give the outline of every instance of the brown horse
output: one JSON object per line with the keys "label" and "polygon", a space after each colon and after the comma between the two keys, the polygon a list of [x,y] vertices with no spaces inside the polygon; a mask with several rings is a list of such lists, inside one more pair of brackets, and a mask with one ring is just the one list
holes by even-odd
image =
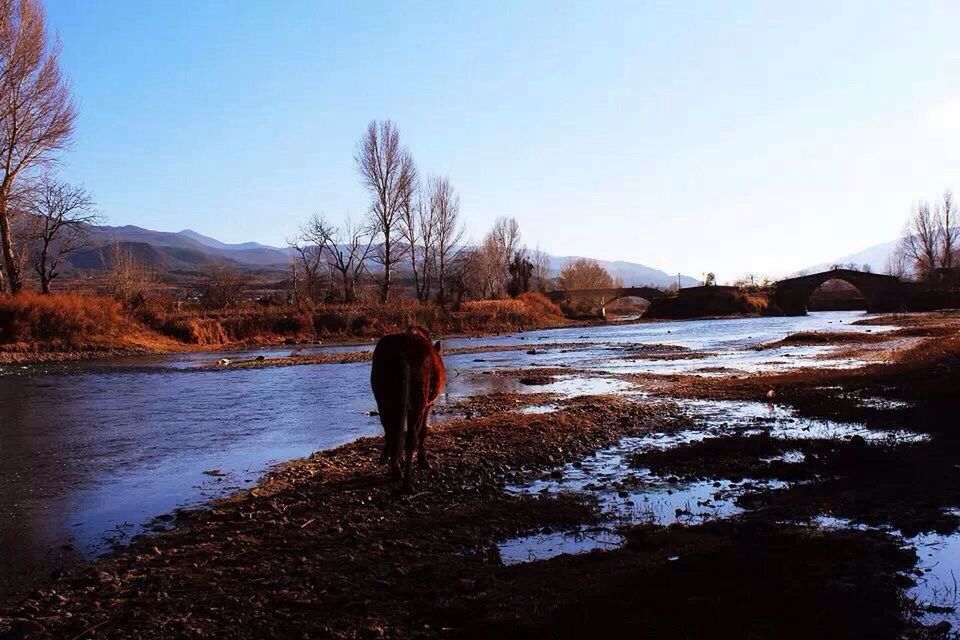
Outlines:
{"label": "brown horse", "polygon": [[[410,490],[412,482],[412,456],[416,450],[420,468],[428,468],[424,445],[427,433],[429,412],[445,385],[445,369],[440,353],[440,342],[431,345],[429,333],[423,327],[411,326],[406,332],[384,336],[378,343],[374,351],[371,375],[371,384],[384,430],[384,448],[380,463],[390,462],[391,476],[404,479],[404,490]],[[401,470],[401,458],[406,462]]]}

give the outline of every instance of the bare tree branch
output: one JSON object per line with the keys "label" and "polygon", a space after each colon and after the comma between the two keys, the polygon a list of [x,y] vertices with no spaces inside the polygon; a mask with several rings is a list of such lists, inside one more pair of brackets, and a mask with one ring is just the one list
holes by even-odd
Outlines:
{"label": "bare tree branch", "polygon": [[386,302],[391,288],[393,268],[403,256],[402,247],[395,242],[402,225],[404,206],[410,206],[416,188],[417,172],[410,152],[400,144],[399,132],[391,120],[377,122],[372,120],[358,146],[355,161],[362,183],[371,194],[370,216],[372,229],[378,234],[380,243],[374,258],[383,268],[383,277],[381,285],[381,302]]}
{"label": "bare tree branch", "polygon": [[45,27],[45,15],[39,0],[3,0],[0,4],[0,244],[10,292],[17,294],[22,288],[22,277],[11,227],[11,220],[22,192],[21,176],[53,161],[56,152],[64,148],[71,139],[75,117],[75,109],[68,86],[59,69],[59,41],[49,45]]}
{"label": "bare tree branch", "polygon": [[64,260],[74,251],[89,245],[91,228],[100,223],[100,215],[95,209],[94,201],[83,187],[71,185],[44,178],[31,189],[25,203],[25,213],[28,218],[28,234],[30,263],[40,280],[40,293],[49,294],[50,284],[59,274],[58,269]]}

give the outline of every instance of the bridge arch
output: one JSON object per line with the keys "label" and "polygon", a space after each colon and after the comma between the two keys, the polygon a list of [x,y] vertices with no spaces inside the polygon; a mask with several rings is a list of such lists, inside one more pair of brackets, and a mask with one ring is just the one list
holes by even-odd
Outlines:
{"label": "bridge arch", "polygon": [[887,310],[898,307],[902,283],[896,277],[844,269],[836,269],[828,271],[782,280],[774,285],[774,302],[786,315],[804,315],[807,311],[807,306],[811,295],[825,283],[832,280],[840,280],[853,286],[864,296],[867,310]]}
{"label": "bridge arch", "polygon": [[591,307],[599,307],[601,315],[605,315],[605,307],[615,301],[628,297],[641,298],[651,303],[655,300],[670,295],[667,291],[652,287],[620,287],[618,288],[563,290],[554,291],[547,294],[551,300],[559,304],[564,304],[572,306],[579,302],[589,302]]}

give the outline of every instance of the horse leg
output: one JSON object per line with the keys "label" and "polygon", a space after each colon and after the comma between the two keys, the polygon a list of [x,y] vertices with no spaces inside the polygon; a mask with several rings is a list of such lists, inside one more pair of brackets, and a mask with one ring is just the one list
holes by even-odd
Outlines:
{"label": "horse leg", "polygon": [[389,425],[389,421],[385,420],[381,415],[381,422],[384,428],[383,445],[383,449],[379,460],[379,464],[386,464],[391,458],[390,454],[393,449],[392,445],[393,441],[392,430]]}
{"label": "horse leg", "polygon": [[418,446],[417,442],[419,433],[417,428],[420,420],[419,417],[415,417],[411,411],[410,419],[413,424],[408,423],[405,441],[405,452],[404,479],[403,488],[405,492],[409,492],[412,488],[413,474],[413,456]]}
{"label": "horse leg", "polygon": [[394,415],[390,421],[390,425],[385,434],[385,447],[389,452],[390,466],[389,475],[393,480],[401,479],[403,475],[401,466],[402,456],[403,425],[400,416]]}
{"label": "horse leg", "polygon": [[417,457],[418,466],[422,469],[430,469],[430,464],[426,456],[425,445],[425,441],[428,433],[429,421],[429,415],[428,413],[424,415],[419,431],[419,443]]}

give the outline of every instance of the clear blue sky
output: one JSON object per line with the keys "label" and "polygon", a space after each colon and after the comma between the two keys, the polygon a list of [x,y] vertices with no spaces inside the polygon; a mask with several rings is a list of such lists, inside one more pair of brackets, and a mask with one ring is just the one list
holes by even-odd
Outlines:
{"label": "clear blue sky", "polygon": [[63,62],[80,108],[76,145],[65,161],[64,175],[92,190],[111,224],[133,224],[163,230],[195,229],[223,240],[279,244],[314,210],[336,217],[363,215],[367,205],[351,160],[355,145],[369,119],[392,118],[423,171],[449,175],[458,187],[470,236],[478,239],[497,215],[516,216],[527,242],[555,254],[629,260],[694,275],[713,269],[724,280],[751,270],[779,275],[896,237],[912,202],[960,184],[960,3],[954,2],[492,2],[321,2],[48,0],[48,20],[63,40]]}

